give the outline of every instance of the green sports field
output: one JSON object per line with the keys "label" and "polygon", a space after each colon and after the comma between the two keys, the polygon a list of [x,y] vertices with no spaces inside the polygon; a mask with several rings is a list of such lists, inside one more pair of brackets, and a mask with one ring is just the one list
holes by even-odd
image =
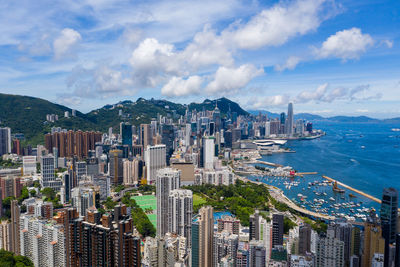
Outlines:
{"label": "green sports field", "polygon": [[156,213],[157,205],[157,200],[155,196],[151,195],[144,195],[142,196],[134,196],[130,198],[134,199],[141,209],[142,208],[144,212],[145,210],[146,209],[150,208],[153,210],[153,214],[147,214],[148,217],[152,224],[156,227],[156,221],[157,217]]}

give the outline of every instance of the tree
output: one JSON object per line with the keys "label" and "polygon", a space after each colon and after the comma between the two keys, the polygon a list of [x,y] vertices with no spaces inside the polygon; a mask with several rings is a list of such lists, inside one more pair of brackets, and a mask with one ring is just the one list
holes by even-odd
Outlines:
{"label": "tree", "polygon": [[34,265],[30,259],[28,257],[19,255],[15,256],[14,253],[1,249],[0,252],[0,266],[5,267],[34,267]]}
{"label": "tree", "polygon": [[41,193],[49,200],[54,200],[56,196],[56,195],[55,191],[51,188],[49,187],[47,187],[43,189],[42,188]]}
{"label": "tree", "polygon": [[111,197],[108,197],[103,203],[107,210],[112,210],[117,204],[117,202],[114,202]]}
{"label": "tree", "polygon": [[23,200],[27,199],[28,197],[29,199],[29,192],[27,186],[23,186],[23,188],[22,188],[20,197],[18,199],[19,204],[21,204]]}
{"label": "tree", "polygon": [[35,197],[37,193],[36,190],[33,189],[29,191],[30,195],[33,197]]}

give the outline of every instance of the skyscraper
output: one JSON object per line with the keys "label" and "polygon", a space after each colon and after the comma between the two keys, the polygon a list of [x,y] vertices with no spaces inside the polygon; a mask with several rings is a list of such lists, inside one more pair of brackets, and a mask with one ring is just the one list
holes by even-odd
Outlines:
{"label": "skyscraper", "polygon": [[273,213],[272,236],[272,248],[273,248],[278,245],[282,246],[283,244],[284,216],[283,214],[279,214],[275,213],[274,215]]}
{"label": "skyscraper", "polygon": [[311,228],[309,224],[305,224],[299,227],[299,253],[300,255],[304,255],[308,252],[311,252]]}
{"label": "skyscraper", "polygon": [[11,153],[11,129],[8,127],[4,127],[6,128],[0,128],[0,156],[2,156],[4,154]]}
{"label": "skyscraper", "polygon": [[122,145],[127,145],[131,146],[132,144],[132,125],[128,123],[125,123],[121,122],[120,125],[120,133],[122,141]]}
{"label": "skyscraper", "polygon": [[215,153],[215,148],[214,141],[215,139],[211,137],[204,137],[202,141],[203,141],[203,156],[204,168],[207,169],[213,169]]}
{"label": "skyscraper", "polygon": [[18,205],[18,201],[16,200],[12,200],[11,203],[11,251],[18,255],[20,254],[20,209]]}
{"label": "skyscraper", "polygon": [[198,221],[199,229],[199,261],[198,266],[211,267],[212,263],[213,243],[214,223],[213,212],[213,208],[210,206],[203,206],[199,211],[199,217]]}
{"label": "skyscraper", "polygon": [[363,267],[367,267],[371,266],[372,259],[375,253],[382,254],[384,253],[385,244],[385,240],[382,236],[382,230],[374,213],[372,213],[368,218],[367,216],[367,221],[364,225],[364,238],[363,243],[364,247],[363,251],[362,264]]}
{"label": "skyscraper", "polygon": [[139,140],[140,144],[142,145],[144,149],[147,148],[148,145],[152,145],[152,136],[151,129],[149,124],[142,124],[140,125]]}
{"label": "skyscraper", "polygon": [[112,150],[109,152],[110,160],[110,170],[111,182],[115,185],[119,185],[123,183],[123,171],[122,154],[122,150]]}
{"label": "skyscraper", "polygon": [[291,103],[289,103],[288,106],[288,113],[286,122],[285,126],[286,134],[291,135],[293,134],[294,120],[293,108],[293,104]]}
{"label": "skyscraper", "polygon": [[260,223],[259,221],[260,217],[259,212],[257,209],[253,215],[250,215],[249,222],[250,224],[249,240],[260,240]]}
{"label": "skyscraper", "polygon": [[344,242],[339,240],[334,237],[334,230],[328,230],[326,236],[321,236],[317,244],[317,248],[315,264],[316,267],[335,266],[344,266]]}
{"label": "skyscraper", "polygon": [[157,236],[161,237],[165,235],[168,231],[168,218],[169,206],[168,208],[169,203],[168,198],[171,191],[180,187],[180,180],[181,172],[178,170],[169,168],[166,168],[158,170],[157,175],[156,186],[157,208]]}
{"label": "skyscraper", "polygon": [[145,162],[147,174],[147,184],[153,184],[156,179],[157,173],[158,170],[163,168],[166,167],[166,146],[164,145],[157,145],[153,146],[147,146],[145,153]]}
{"label": "skyscraper", "polygon": [[192,225],[193,209],[193,195],[191,190],[179,189],[175,189],[170,191],[168,201],[168,232],[175,233],[186,238],[187,248],[191,248],[191,242],[192,238],[191,235],[192,231],[191,229]]}
{"label": "skyscraper", "polygon": [[59,191],[62,185],[62,182],[55,177],[54,158],[53,156],[49,155],[50,156],[45,156],[41,157],[41,172],[42,176],[41,183],[42,188],[47,187],[53,188],[55,191]]}
{"label": "skyscraper", "polygon": [[383,193],[381,207],[380,216],[381,222],[383,229],[383,237],[391,244],[395,242],[396,238],[397,221],[398,213],[398,191],[394,188],[384,188]]}
{"label": "skyscraper", "polygon": [[262,266],[266,266],[266,250],[264,246],[262,241],[257,240],[253,240],[249,242],[250,250],[249,252],[250,256],[249,267],[255,267]]}

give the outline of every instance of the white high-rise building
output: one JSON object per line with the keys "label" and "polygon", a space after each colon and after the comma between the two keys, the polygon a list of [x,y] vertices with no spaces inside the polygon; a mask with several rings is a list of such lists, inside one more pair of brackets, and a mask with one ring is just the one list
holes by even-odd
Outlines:
{"label": "white high-rise building", "polygon": [[158,170],[157,175],[156,186],[157,208],[157,236],[161,237],[165,235],[168,231],[169,195],[171,191],[180,187],[180,183],[181,171],[176,169],[169,168],[166,168]]}
{"label": "white high-rise building", "polygon": [[190,146],[190,142],[191,130],[191,124],[186,124],[185,131],[185,146],[188,146],[186,147]]}
{"label": "white high-rise building", "polygon": [[64,231],[62,225],[53,224],[46,220],[41,220],[31,215],[22,215],[20,219],[20,243],[21,255],[26,256],[31,259],[35,266],[52,267],[62,267],[66,266],[66,259],[67,255],[65,254],[66,246]]}
{"label": "white high-rise building", "polygon": [[[213,244],[213,266],[218,266],[218,264],[221,260],[222,258],[226,257],[234,261],[233,267],[234,265],[235,267],[237,251],[239,242],[239,236],[235,234],[231,234],[227,231],[221,231],[223,232],[218,232],[214,233]],[[258,265],[261,266],[263,265]]]}
{"label": "white high-rise building", "polygon": [[11,153],[11,129],[8,127],[4,127],[6,128],[0,128],[0,156],[4,155],[2,154],[7,154]]}
{"label": "white high-rise building", "polygon": [[94,189],[82,187],[76,187],[71,190],[71,198],[72,206],[77,208],[77,212],[78,211],[80,216],[86,216],[86,212],[88,208],[95,206],[95,194],[93,190]]}
{"label": "white high-rise building", "polygon": [[31,175],[36,174],[37,169],[36,166],[36,156],[23,156],[23,174],[26,175]]}
{"label": "white high-rise building", "polygon": [[271,133],[271,123],[272,122],[268,121],[266,122],[265,123],[265,137],[269,137]]}
{"label": "white high-rise building", "polygon": [[203,137],[203,158],[204,168],[207,169],[213,169],[214,162],[215,152],[214,138],[209,137],[205,137],[204,139]]}
{"label": "white high-rise building", "polygon": [[156,145],[154,146],[147,146],[147,148],[145,152],[145,161],[147,178],[147,182],[148,184],[152,184],[156,181],[157,173],[158,170],[166,167],[166,146],[164,145]]}
{"label": "white high-rise building", "polygon": [[169,208],[168,217],[168,231],[185,237],[187,241],[188,248],[192,247],[191,246],[191,232],[193,212],[193,195],[191,190],[180,189],[176,189],[169,192],[169,197],[168,210]]}
{"label": "white high-rise building", "polygon": [[58,179],[56,179],[55,174],[54,161],[54,157],[51,155],[47,156],[45,156],[41,157],[41,172],[42,176],[41,183],[42,188],[48,187],[52,188],[56,191],[59,191],[62,185],[62,181]]}
{"label": "white high-rise building", "polygon": [[344,266],[344,242],[339,240],[334,237],[335,235],[334,230],[330,230],[328,229],[326,237],[320,238],[317,244],[316,258],[315,265],[316,267],[331,266]]}
{"label": "white high-rise building", "polygon": [[84,161],[78,161],[80,162],[76,162],[76,175],[78,184],[80,184],[78,183],[86,178],[83,177],[87,175],[87,163]]}

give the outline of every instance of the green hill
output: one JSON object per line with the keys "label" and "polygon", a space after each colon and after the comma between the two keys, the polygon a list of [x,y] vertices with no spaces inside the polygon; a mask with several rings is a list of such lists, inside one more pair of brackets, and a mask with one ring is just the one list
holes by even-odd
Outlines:
{"label": "green hill", "polygon": [[[11,128],[13,133],[23,133],[28,143],[36,144],[43,142],[43,134],[50,131],[51,127],[56,126],[71,129],[90,129],[96,126],[88,120],[85,114],[77,111],[77,117],[71,118],[70,119],[64,118],[64,112],[69,111],[71,115],[71,109],[62,105],[56,104],[46,100],[38,98],[26,96],[4,94],[0,94],[0,126],[6,126]],[[52,123],[46,121],[46,114],[54,114],[58,115],[59,121]]]}
{"label": "green hill", "polygon": [[[187,108],[199,111],[204,110],[213,110],[215,107],[215,100],[206,100],[202,103],[193,103],[186,105],[175,103],[165,100],[146,99],[140,98],[136,101],[126,100],[112,105],[108,105],[85,114],[78,111],[76,113],[76,117],[64,118],[64,111],[72,112],[71,108],[42,99],[33,97],[7,94],[0,94],[0,127],[10,127],[13,133],[23,133],[26,139],[24,143],[34,145],[44,142],[44,134],[50,132],[52,127],[60,127],[65,129],[78,130],[98,130],[104,132],[110,127],[118,130],[120,121],[129,122],[134,125],[138,125],[142,123],[149,123],[152,118],[157,118],[157,114],[170,117],[176,119],[185,114]],[[238,104],[225,98],[221,98],[217,100],[218,106],[224,116],[230,110],[240,115],[249,115]],[[53,122],[46,121],[46,114],[57,114],[60,120]],[[119,115],[121,109],[123,115]]]}

